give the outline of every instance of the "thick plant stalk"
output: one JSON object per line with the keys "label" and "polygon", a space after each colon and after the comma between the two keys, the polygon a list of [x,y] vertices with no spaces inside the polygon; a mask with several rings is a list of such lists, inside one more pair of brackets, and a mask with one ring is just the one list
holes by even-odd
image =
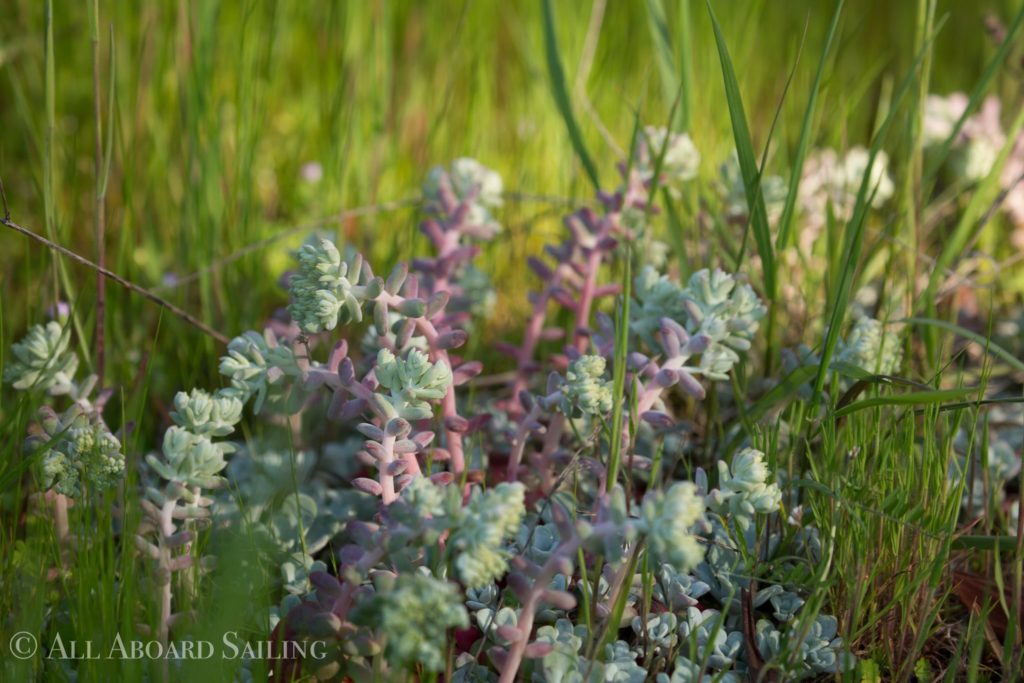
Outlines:
{"label": "thick plant stalk", "polygon": [[[522,605],[515,629],[519,631],[502,663],[499,683],[513,683],[526,653],[532,632],[536,613],[550,590],[549,585],[556,574],[565,571],[566,563],[571,565],[584,540],[578,533],[573,532],[572,536],[564,541],[532,578],[532,582],[525,595],[521,595]],[[620,532],[621,528],[615,524],[607,522],[593,526],[587,538],[598,538]]]}
{"label": "thick plant stalk", "polygon": [[[462,433],[447,426],[452,419],[462,419],[458,413],[454,382],[448,388],[441,402],[442,416],[445,422],[446,446],[450,454],[452,474],[458,477],[465,471],[465,459]],[[451,372],[455,371],[447,350],[442,343],[442,335],[428,317],[421,316],[414,319],[415,326],[425,339],[429,347],[431,360],[446,365]],[[409,299],[400,295],[384,292],[379,299],[385,302],[389,307],[398,309]]]}
{"label": "thick plant stalk", "polygon": [[394,502],[397,497],[395,489],[394,478],[390,471],[391,465],[395,462],[394,453],[395,436],[391,435],[387,435],[382,442],[383,454],[379,461],[380,482],[382,489],[381,498],[383,505],[388,505]]}

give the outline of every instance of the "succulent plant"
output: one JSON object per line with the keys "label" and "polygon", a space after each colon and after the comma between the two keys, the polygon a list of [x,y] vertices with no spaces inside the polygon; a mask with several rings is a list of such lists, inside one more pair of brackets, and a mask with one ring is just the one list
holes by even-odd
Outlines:
{"label": "succulent plant", "polygon": [[419,420],[431,417],[433,413],[428,401],[443,398],[452,381],[451,369],[443,363],[431,363],[426,354],[417,349],[411,349],[404,359],[396,356],[387,349],[381,349],[378,354],[374,373],[381,386],[390,392],[388,397],[389,413],[407,420]]}
{"label": "succulent plant", "polygon": [[669,565],[678,571],[686,571],[696,566],[704,556],[704,549],[693,532],[693,527],[703,519],[705,507],[703,502],[696,492],[696,487],[690,482],[675,483],[666,492],[650,492],[641,507],[638,525],[646,535],[648,547],[655,561]]}
{"label": "succulent plant", "polygon": [[524,486],[519,483],[503,483],[488,491],[474,494],[464,509],[450,541],[457,553],[455,567],[461,581],[469,588],[480,588],[503,576],[507,572],[509,553],[503,548],[506,541],[515,536],[524,513]]}
{"label": "succulent plant", "polygon": [[746,530],[752,523],[756,514],[765,514],[777,510],[782,496],[778,486],[775,482],[768,483],[769,471],[762,452],[750,448],[746,448],[735,454],[732,460],[731,466],[723,461],[718,461],[719,479],[719,488],[707,496],[707,504],[710,509],[735,522],[742,530]]}
{"label": "succulent plant", "polygon": [[44,325],[34,325],[23,339],[12,346],[13,360],[4,368],[4,380],[12,384],[15,389],[45,391],[57,395],[69,393],[78,365],[78,356],[68,349],[70,341],[70,329],[62,326],[54,320]]}
{"label": "succulent plant", "polygon": [[458,590],[453,584],[423,574],[399,575],[389,587],[381,586],[367,611],[374,611],[373,622],[377,623],[386,638],[386,653],[389,663],[398,667],[418,665],[429,671],[440,671],[444,669],[444,652],[447,629],[469,626],[469,616],[461,601]]}

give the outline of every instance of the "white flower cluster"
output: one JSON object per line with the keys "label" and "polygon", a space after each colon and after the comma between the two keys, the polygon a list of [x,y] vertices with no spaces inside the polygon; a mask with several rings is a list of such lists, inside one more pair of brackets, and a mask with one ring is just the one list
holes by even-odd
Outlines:
{"label": "white flower cluster", "polygon": [[469,617],[455,584],[418,573],[400,575],[388,589],[378,591],[376,605],[382,630],[387,635],[386,650],[388,662],[399,667],[421,665],[428,671],[443,671],[445,666],[444,650],[447,630],[453,628],[466,628],[469,624]]}

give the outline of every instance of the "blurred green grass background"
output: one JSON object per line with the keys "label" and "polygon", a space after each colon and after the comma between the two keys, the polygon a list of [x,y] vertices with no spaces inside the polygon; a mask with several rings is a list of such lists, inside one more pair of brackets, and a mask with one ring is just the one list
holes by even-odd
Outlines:
{"label": "blurred green grass background", "polygon": [[[113,59],[113,126],[105,110],[104,135],[114,134],[107,200],[107,262],[113,270],[145,287],[152,287],[230,337],[258,325],[286,298],[277,281],[301,235],[222,264],[224,257],[299,225],[321,225],[374,255],[379,270],[422,249],[415,209],[407,208],[343,220],[321,220],[343,210],[413,196],[430,166],[468,154],[501,171],[510,192],[587,200],[590,193],[551,95],[545,63],[541,4],[533,1],[204,2],[100,3],[100,36],[104,109]],[[46,5],[36,0],[7,0],[0,25],[0,170],[15,221],[44,233],[47,149],[53,154],[53,234],[58,242],[92,258],[96,251],[93,236],[93,99],[90,3],[53,3],[53,117],[46,107]],[[617,182],[615,145],[627,147],[637,109],[647,123],[665,123],[673,96],[662,87],[645,2],[554,2],[563,62],[576,91],[577,115],[608,187]],[[803,50],[775,135],[771,168],[785,169],[792,151],[833,7],[819,0],[714,3],[732,54],[756,145],[763,145],[791,69]],[[848,1],[818,104],[816,144],[843,147],[866,142],[892,87],[912,63],[917,2]],[[108,289],[108,383],[129,383],[147,351],[154,362],[152,395],[165,397],[178,388],[207,383],[215,372],[216,344],[147,302],[112,285]],[[91,330],[95,274],[69,263],[73,291],[63,291],[46,249],[10,232],[0,235],[0,278],[4,348],[58,300],[70,300]],[[970,90],[999,42],[993,30],[1021,5],[1012,0],[940,1],[937,15],[949,17],[935,44],[931,92]],[[733,144],[714,40],[705,4],[691,1],[692,110],[689,130],[704,157],[701,174],[710,178]],[[484,254],[507,305],[492,330],[512,329],[530,283],[523,258],[558,228],[559,206],[525,199],[509,202],[503,218],[510,229]],[[996,94],[1018,93],[1012,67],[995,81]],[[667,22],[673,32],[680,28],[680,3],[668,2]],[[323,169],[319,183],[303,180],[307,163]],[[205,268],[202,277],[176,287],[167,284]]]}

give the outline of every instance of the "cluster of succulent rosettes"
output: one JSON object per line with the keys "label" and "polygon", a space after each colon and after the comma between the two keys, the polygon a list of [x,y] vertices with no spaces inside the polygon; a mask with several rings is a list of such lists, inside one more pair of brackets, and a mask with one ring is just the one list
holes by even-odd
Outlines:
{"label": "cluster of succulent rosettes", "polygon": [[293,349],[280,343],[276,335],[269,328],[261,334],[252,330],[230,340],[227,354],[220,359],[219,372],[230,380],[230,386],[218,392],[222,396],[231,396],[237,398],[244,404],[254,399],[254,412],[259,413],[267,399],[280,399],[285,389],[291,388],[291,394],[286,402],[286,408],[293,408],[303,397],[299,391],[302,383],[286,381],[303,377],[304,373]]}
{"label": "cluster of succulent rosettes", "polygon": [[226,436],[232,433],[236,424],[241,420],[244,402],[231,392],[222,390],[212,395],[202,389],[193,389],[190,393],[177,392],[174,401],[175,410],[171,412],[172,419],[181,427],[198,435],[219,436]]}
{"label": "cluster of succulent rosettes", "polygon": [[663,153],[659,184],[677,195],[681,186],[697,177],[701,156],[689,135],[685,133],[674,133],[665,128],[647,126],[637,141],[635,162],[635,169],[644,183],[649,183],[653,180],[658,161]]}
{"label": "cluster of succulent rosettes", "polygon": [[769,481],[770,473],[762,452],[751,448],[745,448],[734,455],[730,465],[723,461],[717,462],[719,477],[719,487],[709,493],[706,500],[708,508],[718,514],[724,519],[733,521],[741,530],[746,531],[753,523],[757,514],[767,514],[778,511],[782,496],[778,483]]}
{"label": "cluster of succulent rosettes", "polygon": [[522,484],[505,482],[483,491],[475,487],[464,505],[460,486],[441,486],[429,478],[420,476],[413,478],[403,490],[397,507],[390,511],[397,521],[411,529],[418,528],[428,542],[435,542],[444,533],[449,537],[446,546],[450,551],[456,578],[467,588],[473,590],[482,588],[504,576],[508,570],[508,562],[511,556],[507,546],[518,531],[525,512],[525,489]]}
{"label": "cluster of succulent rosettes", "polygon": [[389,391],[388,397],[375,402],[388,418],[400,417],[406,420],[421,420],[431,418],[434,412],[428,401],[442,399],[453,381],[452,370],[444,363],[432,363],[425,352],[412,348],[403,359],[387,349],[382,349],[378,352],[374,373],[381,387]]}
{"label": "cluster of succulent rosettes", "polygon": [[[463,604],[459,589],[453,584],[421,573],[413,573],[392,577],[380,573],[375,592],[380,598],[365,604],[362,611],[370,613],[365,621],[377,622],[385,637],[385,654],[393,667],[412,667],[418,664],[429,671],[442,671],[445,666],[444,655],[448,629],[463,628],[469,626],[469,616]],[[358,613],[354,617],[357,621],[361,618]]]}
{"label": "cluster of succulent rosettes", "polygon": [[707,348],[690,350],[701,355],[700,366],[694,370],[713,380],[727,380],[728,373],[739,360],[738,352],[749,350],[752,340],[767,309],[748,284],[738,282],[736,278],[720,270],[704,269],[693,273],[684,289],[651,268],[647,267],[635,278],[634,301],[631,307],[630,330],[649,347],[655,348],[658,341],[665,343],[663,330],[666,320],[684,328],[688,336],[707,338]]}
{"label": "cluster of succulent rosettes", "polygon": [[70,328],[62,327],[56,320],[43,325],[34,325],[22,340],[12,345],[13,360],[8,363],[4,371],[4,380],[19,390],[45,391],[53,395],[69,394],[74,384],[73,379],[78,367],[79,360],[76,354],[68,349],[70,341]]}
{"label": "cluster of succulent rosettes", "polygon": [[214,488],[222,482],[219,473],[226,467],[225,455],[234,452],[234,446],[229,442],[214,442],[211,438],[230,435],[242,416],[243,402],[229,391],[222,390],[212,395],[200,389],[193,389],[190,393],[179,392],[174,399],[175,411],[171,411],[171,417],[177,423],[165,432],[161,458],[151,454],[147,458],[148,465],[166,481],[178,483],[188,487]]}
{"label": "cluster of succulent rosettes", "polygon": [[431,216],[439,218],[449,217],[457,210],[464,212],[463,222],[485,232],[476,236],[490,237],[501,228],[493,213],[503,205],[503,183],[499,174],[470,158],[458,158],[447,167],[437,166],[431,169],[423,186],[424,208]]}
{"label": "cluster of succulent rosettes", "polygon": [[76,404],[62,414],[58,414],[47,406],[40,408],[39,431],[26,441],[26,448],[41,451],[40,457],[43,487],[73,498],[80,498],[85,487],[97,494],[116,485],[123,477],[125,460],[119,440],[112,434],[99,416],[87,412]]}
{"label": "cluster of succulent rosettes", "polygon": [[[427,354],[413,347],[407,351],[404,358],[387,349],[378,352],[375,364],[371,367],[362,381],[357,380],[352,359],[346,358],[340,362],[337,376],[341,381],[328,414],[339,420],[368,414],[380,424],[366,421],[355,426],[366,439],[358,457],[362,463],[377,467],[377,480],[359,476],[351,483],[361,490],[381,497],[385,506],[395,501],[398,492],[413,478],[421,473],[421,466],[416,456],[433,443],[435,432],[414,430],[412,423],[432,418],[434,411],[430,401],[438,401],[446,397],[453,383],[453,373],[444,361],[431,362]],[[469,422],[458,416],[448,416],[445,421],[447,428],[464,431],[470,428]],[[443,448],[435,447],[429,452],[434,461],[448,460],[452,454]]]}
{"label": "cluster of succulent rosettes", "polygon": [[31,427],[31,434],[24,445],[27,450],[40,454],[36,460],[43,488],[74,498],[81,497],[85,491],[99,493],[113,486],[123,477],[125,460],[120,441],[110,430],[102,417],[102,411],[110,394],[109,390],[93,398],[97,377],[92,374],[79,383],[74,377],[80,361],[70,347],[70,330],[51,320],[48,324],[33,326],[23,339],[12,346],[13,361],[5,368],[4,380],[19,390],[66,397],[72,403],[60,414],[47,404],[40,408],[37,423]]}
{"label": "cluster of succulent rosettes", "polygon": [[330,240],[322,238],[311,244],[305,244],[298,251],[299,270],[291,276],[290,287],[292,302],[287,309],[303,332],[311,334],[334,329],[339,323],[360,322],[362,318],[362,307],[365,302],[376,298],[382,290],[380,281],[373,278],[369,270],[364,271],[362,259],[358,254],[349,262],[344,261],[338,249]]}

